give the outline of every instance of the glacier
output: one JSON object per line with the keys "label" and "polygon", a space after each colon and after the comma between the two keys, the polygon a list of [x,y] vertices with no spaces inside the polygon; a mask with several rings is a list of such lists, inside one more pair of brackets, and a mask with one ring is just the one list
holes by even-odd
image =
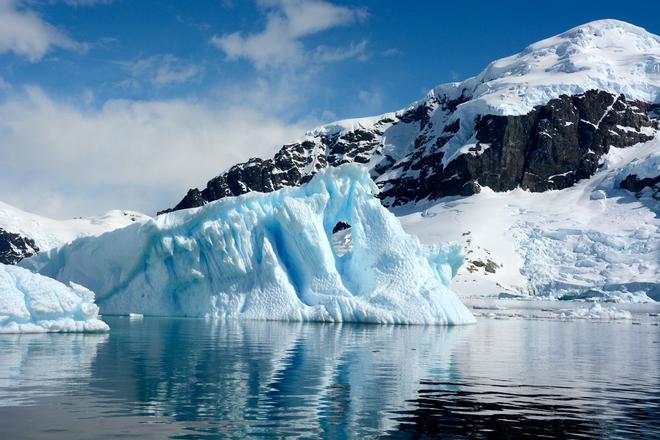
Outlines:
{"label": "glacier", "polygon": [[[21,265],[64,282],[76,282],[94,291],[102,313],[298,321],[389,323],[393,324],[467,324],[476,320],[448,286],[463,260],[458,245],[422,246],[417,238],[404,232],[396,217],[381,205],[375,196],[378,190],[364,167],[352,163],[321,171],[302,187],[284,189],[267,194],[255,193],[217,201],[198,208],[174,212],[95,237],[82,237],[69,244],[22,261]],[[333,229],[340,221],[350,225],[351,248],[341,255],[332,248]]]}
{"label": "glacier", "polygon": [[94,303],[94,294],[87,289],[72,282],[67,286],[57,281],[20,267],[0,264],[0,333],[32,333],[55,332],[103,332],[109,330],[107,324],[100,320],[98,315],[99,309]]}

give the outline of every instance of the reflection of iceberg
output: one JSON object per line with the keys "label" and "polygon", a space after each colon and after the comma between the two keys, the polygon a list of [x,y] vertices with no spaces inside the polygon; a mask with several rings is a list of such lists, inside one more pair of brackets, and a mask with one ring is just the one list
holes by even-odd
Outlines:
{"label": "reflection of iceberg", "polygon": [[[404,408],[408,400],[416,398],[421,379],[444,380],[457,376],[450,359],[457,342],[469,333],[471,329],[447,329],[432,327],[302,326],[299,338],[287,352],[287,356],[279,363],[283,366],[275,375],[275,380],[268,384],[269,390],[260,406],[269,419],[278,420],[285,424],[292,411],[300,416],[290,422],[292,432],[301,428],[329,438],[372,435],[376,435],[394,426],[393,415],[388,410]],[[301,390],[319,390],[301,397]]]}
{"label": "reflection of iceberg", "polygon": [[38,398],[69,393],[74,386],[80,386],[83,381],[89,380],[92,364],[96,357],[98,347],[108,340],[107,334],[89,335],[42,335],[25,334],[21,335],[0,335],[0,406],[11,406],[27,404]]}
{"label": "reflection of iceberg", "polygon": [[[305,187],[284,189],[270,194],[251,194],[215,202],[199,209],[175,212],[150,221],[107,233],[97,238],[82,238],[65,247],[42,254],[20,263],[63,281],[75,281],[95,291],[102,312],[106,314],[140,313],[148,315],[233,317],[270,320],[456,324],[471,323],[475,320],[447,285],[461,261],[457,247],[445,246],[423,249],[418,240],[404,232],[398,221],[374,196],[377,190],[365,169],[353,164],[321,171]],[[341,256],[332,251],[332,230],[340,221],[351,225],[352,251]]]}
{"label": "reflection of iceberg", "polygon": [[19,267],[0,264],[0,333],[84,332],[95,332],[108,331],[108,326],[98,318],[99,309],[94,303],[94,294],[84,287],[71,283],[67,286],[55,280],[29,271]]}
{"label": "reflection of iceberg", "polygon": [[[469,327],[410,326],[406,327],[312,324],[247,321],[215,321],[146,319],[127,323],[139,327],[130,332],[116,331],[109,336],[117,341],[105,345],[99,352],[90,394],[104,401],[111,398],[115,415],[124,415],[132,410],[119,410],[120,398],[126,398],[125,407],[134,408],[134,414],[153,418],[173,426],[189,427],[192,421],[202,429],[218,429],[226,436],[263,435],[275,432],[282,436],[305,432],[307,436],[341,437],[342,429],[349,435],[375,435],[394,426],[389,409],[402,407],[406,400],[415,398],[421,379],[446,380],[457,375],[450,356],[457,343],[474,329]],[[131,346],[139,356],[126,355],[125,346]],[[111,322],[116,330],[121,326]]]}

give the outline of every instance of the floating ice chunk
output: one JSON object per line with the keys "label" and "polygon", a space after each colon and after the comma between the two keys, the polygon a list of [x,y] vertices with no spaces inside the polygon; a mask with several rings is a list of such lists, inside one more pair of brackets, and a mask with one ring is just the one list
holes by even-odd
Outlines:
{"label": "floating ice chunk", "polygon": [[585,319],[608,320],[632,320],[632,315],[629,311],[618,309],[612,306],[608,307],[604,307],[599,303],[595,303],[590,307],[577,308],[575,309],[561,310],[558,317],[568,319]]}
{"label": "floating ice chunk", "polygon": [[[62,281],[76,281],[94,290],[102,312],[108,314],[141,313],[147,315],[230,317],[249,319],[416,324],[464,324],[474,322],[474,317],[447,286],[462,260],[459,247],[450,245],[423,247],[417,238],[405,233],[396,217],[384,208],[375,196],[377,189],[366,169],[355,164],[321,171],[305,186],[264,194],[255,193],[211,203],[201,208],[175,212],[94,238],[84,238],[21,263]],[[333,230],[340,221],[350,225],[350,252],[333,252]]]}
{"label": "floating ice chunk", "polygon": [[71,282],[69,287],[57,281],[19,267],[0,264],[0,333],[78,332],[99,332],[109,330],[109,326],[98,318],[99,309],[94,303],[94,294],[87,289],[75,283]]}

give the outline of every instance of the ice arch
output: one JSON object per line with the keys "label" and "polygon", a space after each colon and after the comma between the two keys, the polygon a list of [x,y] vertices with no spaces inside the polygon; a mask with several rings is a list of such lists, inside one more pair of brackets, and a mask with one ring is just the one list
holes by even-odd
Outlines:
{"label": "ice arch", "polygon": [[[211,203],[201,208],[165,214],[152,221],[137,224],[93,238],[82,238],[69,245],[24,261],[23,265],[62,281],[73,281],[95,291],[102,314],[139,313],[150,315],[228,317],[276,320],[418,324],[463,324],[473,322],[474,317],[447,286],[462,259],[456,246],[422,247],[416,238],[404,232],[398,221],[374,196],[378,190],[365,169],[356,165],[345,166],[321,171],[306,185],[266,194],[253,193]],[[352,252],[339,256],[332,251],[332,230],[340,220],[351,225]]]}

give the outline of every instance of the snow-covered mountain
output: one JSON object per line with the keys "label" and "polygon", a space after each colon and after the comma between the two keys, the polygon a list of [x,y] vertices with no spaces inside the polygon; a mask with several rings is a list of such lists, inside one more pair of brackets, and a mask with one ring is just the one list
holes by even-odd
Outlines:
{"label": "snow-covered mountain", "polygon": [[150,217],[137,212],[122,210],[113,210],[103,215],[85,218],[77,218],[66,220],[56,220],[23,211],[0,201],[0,263],[7,264],[14,264],[22,259],[53,248],[58,247],[79,237],[88,236],[97,236],[111,230],[124,227],[137,221],[144,221]]}
{"label": "snow-covered mountain", "polygon": [[253,191],[266,192],[306,182],[320,168],[351,162],[366,164],[381,190],[381,198],[387,207],[452,195],[472,195],[487,186],[495,191],[507,191],[519,187],[536,192],[570,187],[576,182],[594,174],[601,158],[612,147],[627,147],[653,138],[660,109],[660,38],[638,27],[617,20],[599,20],[531,45],[518,54],[492,62],[483,72],[462,82],[441,85],[431,90],[425,98],[399,111],[378,116],[340,121],[311,130],[298,142],[284,146],[270,159],[255,158],[232,167],[210,181],[203,190],[191,189],[174,210],[200,206],[209,201]]}
{"label": "snow-covered mountain", "polygon": [[466,249],[467,263],[460,269],[452,287],[464,295],[485,294],[544,294],[555,297],[597,297],[614,300],[643,301],[659,297],[660,224],[658,210],[660,175],[658,128],[660,113],[660,38],[634,25],[615,20],[601,20],[586,24],[526,47],[521,53],[492,62],[478,75],[461,82],[440,85],[429,92],[424,99],[396,112],[373,117],[340,121],[311,130],[298,142],[284,146],[270,159],[253,158],[211,179],[203,190],[192,189],[173,210],[201,206],[210,201],[253,191],[267,192],[304,183],[321,168],[351,162],[365,164],[381,190],[382,203],[398,215],[407,231],[415,233],[423,242],[460,241]]}

